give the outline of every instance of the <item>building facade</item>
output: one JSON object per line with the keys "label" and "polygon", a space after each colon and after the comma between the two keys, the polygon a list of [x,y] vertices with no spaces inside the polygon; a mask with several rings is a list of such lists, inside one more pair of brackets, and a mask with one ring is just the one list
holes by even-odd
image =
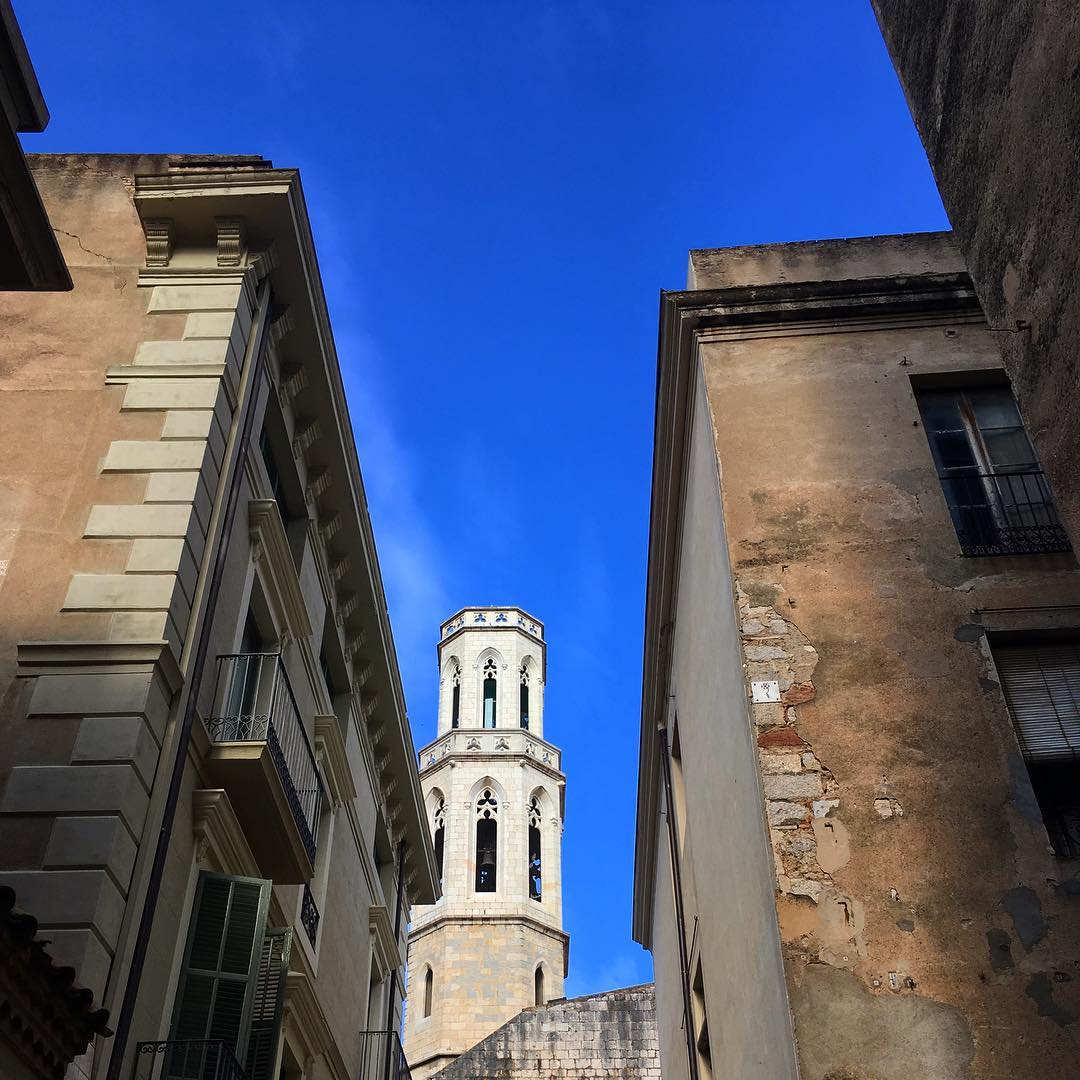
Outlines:
{"label": "building facade", "polygon": [[408,907],[438,897],[437,877],[359,467],[298,173],[256,157],[108,156],[35,157],[31,164],[75,281],[72,293],[10,297],[0,318],[0,499],[5,510],[0,531],[0,880],[36,918],[56,963],[68,966],[108,1011],[112,1037],[98,1037],[72,1074],[99,1080],[247,1075],[248,1080],[356,1080],[401,1067],[398,1025]]}
{"label": "building facade", "polygon": [[443,894],[436,904],[415,907],[409,935],[408,966],[411,997],[405,1023],[405,1051],[414,1080],[426,1080],[527,1007],[562,997],[570,940],[562,929],[561,844],[565,789],[559,749],[544,739],[544,692],[546,681],[546,644],[543,624],[519,608],[469,607],[443,623],[438,648],[440,683],[437,738],[420,752],[420,778]]}
{"label": "building facade", "polygon": [[1051,0],[871,0],[889,50],[895,64],[959,246],[1008,371],[1030,435],[1054,487],[1062,518],[1075,545],[1080,543],[1080,443],[1080,314],[1075,299],[1080,289],[1080,256],[1073,238],[1080,232],[1080,200],[1075,196],[1080,166],[1080,81],[1077,74],[1080,7]]}
{"label": "building facade", "polygon": [[688,290],[662,296],[638,802],[634,935],[653,952],[663,1076],[820,1080],[847,1075],[938,1080],[1042,1077],[1080,1072],[1080,985],[1074,972],[1080,941],[1080,577],[1052,494],[970,279],[949,233],[692,252]]}

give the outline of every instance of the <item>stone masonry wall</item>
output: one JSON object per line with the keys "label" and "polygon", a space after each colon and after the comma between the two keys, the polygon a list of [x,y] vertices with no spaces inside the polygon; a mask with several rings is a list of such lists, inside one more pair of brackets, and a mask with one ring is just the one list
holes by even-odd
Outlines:
{"label": "stone masonry wall", "polygon": [[526,1009],[437,1074],[440,1080],[545,1080],[559,1078],[660,1078],[653,984],[646,984]]}

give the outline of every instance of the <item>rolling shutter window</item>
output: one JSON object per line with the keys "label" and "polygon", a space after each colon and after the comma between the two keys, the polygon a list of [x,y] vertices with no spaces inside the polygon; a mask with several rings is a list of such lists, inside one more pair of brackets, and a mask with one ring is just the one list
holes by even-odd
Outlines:
{"label": "rolling shutter window", "polygon": [[172,1040],[220,1041],[230,1053],[240,1059],[245,1051],[255,988],[263,949],[263,939],[271,882],[204,873],[200,876],[195,899],[184,971],[174,1018]]}
{"label": "rolling shutter window", "polygon": [[1019,647],[1013,646],[994,648],[993,656],[1003,683],[1003,690],[1024,757],[1030,763],[1037,764],[1080,760],[1080,642]]}
{"label": "rolling shutter window", "polygon": [[291,929],[267,929],[263,940],[258,975],[254,993],[246,1064],[247,1080],[273,1080],[273,1071],[276,1059],[278,1038],[284,1001],[284,995],[291,943]]}

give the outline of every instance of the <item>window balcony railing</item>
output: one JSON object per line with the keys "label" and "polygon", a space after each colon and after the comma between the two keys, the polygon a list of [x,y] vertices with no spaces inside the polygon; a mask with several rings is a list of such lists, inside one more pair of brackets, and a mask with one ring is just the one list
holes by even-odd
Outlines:
{"label": "window balcony railing", "polygon": [[993,473],[957,470],[941,479],[963,554],[967,556],[991,556],[1021,554],[1042,554],[1071,551],[1071,545],[1059,518],[1046,478],[1041,470],[1016,471]]}
{"label": "window balcony railing", "polygon": [[313,868],[322,796],[322,786],[315,757],[281,657],[276,653],[243,653],[218,656],[218,680],[215,713],[205,722],[210,738],[214,744],[263,744],[269,752],[305,852]]}
{"label": "window balcony railing", "polygon": [[307,936],[313,948],[316,944],[319,924],[321,916],[309,886],[305,883],[303,890],[300,919]]}
{"label": "window balcony railing", "polygon": [[411,1075],[397,1031],[365,1031],[361,1033],[361,1065],[359,1073],[359,1080],[411,1080]]}
{"label": "window balcony railing", "polygon": [[132,1076],[133,1080],[248,1080],[247,1074],[237,1061],[232,1051],[225,1042],[218,1040],[177,1040],[173,1041],[142,1042],[136,1043],[135,1066]]}

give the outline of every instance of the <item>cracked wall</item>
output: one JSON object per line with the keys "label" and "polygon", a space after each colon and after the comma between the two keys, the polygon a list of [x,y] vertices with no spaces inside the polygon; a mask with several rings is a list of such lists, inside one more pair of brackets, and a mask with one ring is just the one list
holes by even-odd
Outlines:
{"label": "cracked wall", "polygon": [[[985,634],[1037,628],[1041,617],[1060,627],[1077,625],[1080,582],[1071,556],[962,557],[934,468],[909,377],[1000,368],[994,344],[976,315],[865,318],[856,325],[781,326],[716,332],[700,346],[713,422],[722,503],[723,541],[729,556],[747,683],[776,680],[781,700],[749,704],[775,879],[775,907],[803,1080],[1040,1078],[1080,1071],[1080,865],[1053,857],[1010,723]],[[797,278],[803,258],[820,278],[853,276],[844,262],[845,242],[784,246],[757,278],[743,265],[738,283],[698,273],[698,288],[728,285]],[[947,239],[899,238],[925,247],[925,268],[933,268]],[[745,913],[729,915],[728,933],[736,936]],[[862,254],[893,240],[857,241]],[[708,907],[698,876],[697,902]]]}

